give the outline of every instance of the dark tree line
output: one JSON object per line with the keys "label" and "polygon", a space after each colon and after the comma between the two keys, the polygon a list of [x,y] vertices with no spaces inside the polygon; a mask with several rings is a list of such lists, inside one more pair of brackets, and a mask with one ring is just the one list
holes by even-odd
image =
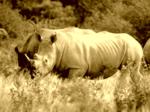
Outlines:
{"label": "dark tree line", "polygon": [[[13,20],[21,18],[24,22],[29,20],[37,24],[41,24],[46,27],[53,28],[61,28],[69,26],[75,26],[83,28],[90,28],[96,31],[100,31],[105,30],[113,32],[126,32],[136,37],[143,45],[150,36],[150,2],[149,0],[31,0],[33,1],[27,0],[0,0],[1,5],[2,6],[1,8],[0,15],[8,16],[12,16],[13,14],[20,15],[20,17],[16,18]],[[9,25],[5,26],[8,21],[0,18],[0,25],[3,27],[9,27]],[[4,12],[2,10],[9,10],[10,13],[14,13],[9,15],[1,13],[2,12]],[[7,6],[8,8],[5,7]],[[13,23],[8,23],[11,24]]]}

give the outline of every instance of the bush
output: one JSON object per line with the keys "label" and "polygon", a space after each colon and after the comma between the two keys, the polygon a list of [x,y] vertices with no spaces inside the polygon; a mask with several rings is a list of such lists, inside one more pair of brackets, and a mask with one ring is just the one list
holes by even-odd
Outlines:
{"label": "bush", "polygon": [[126,0],[122,0],[122,2],[119,2],[115,3],[112,10],[115,14],[116,15],[118,15],[123,18],[123,19],[131,24],[132,24],[132,25],[135,30],[134,35],[136,35],[139,39],[142,45],[144,45],[146,41],[150,36],[150,31],[149,33],[150,25],[150,12],[149,14],[150,10],[150,4],[149,0],[143,0],[145,1],[137,0],[132,0],[130,1]]}
{"label": "bush", "polygon": [[89,27],[96,30],[97,31],[102,31],[104,30],[116,33],[120,33],[123,32],[127,33],[132,34],[134,33],[134,29],[132,25],[133,24],[131,24],[127,21],[126,21],[119,16],[117,15],[112,14],[114,13],[108,12],[108,13],[104,15],[104,13],[100,19],[100,17],[98,18],[94,17],[97,15],[89,17],[86,18],[84,23],[83,26],[83,27],[87,28]]}
{"label": "bush", "polygon": [[33,30],[33,26],[32,24],[28,22],[23,20],[23,19],[19,14],[17,10],[13,10],[6,5],[4,5],[0,4],[0,27],[1,27],[5,28],[8,32],[10,36],[10,37],[14,38],[18,37],[22,38],[28,33],[32,30]]}
{"label": "bush", "polygon": [[[150,1],[148,0],[140,1],[142,0],[94,0],[96,1],[88,0],[35,0],[31,1],[25,0],[7,0],[9,1],[2,0],[4,4],[9,4],[13,9],[17,9],[18,11],[11,10],[11,9],[7,7],[1,7],[1,15],[4,14],[4,10],[9,12],[10,14],[10,9],[11,11],[11,16],[15,15],[17,17],[11,17],[13,18],[18,20],[20,25],[16,25],[16,22],[14,22],[11,28],[12,29],[16,26],[20,28],[14,30],[13,32],[17,31],[21,34],[18,30],[22,29],[18,26],[22,26],[21,23],[22,18],[18,13],[18,12],[24,17],[29,20],[33,21],[39,25],[50,28],[62,28],[70,26],[75,26],[85,28],[89,28],[93,29],[97,31],[106,30],[113,32],[125,32],[131,34],[139,40],[142,45],[144,45],[147,39],[149,38],[150,34],[149,30],[150,28]],[[5,20],[8,20],[7,15],[5,15],[7,19]],[[7,23],[9,22],[4,22]]]}

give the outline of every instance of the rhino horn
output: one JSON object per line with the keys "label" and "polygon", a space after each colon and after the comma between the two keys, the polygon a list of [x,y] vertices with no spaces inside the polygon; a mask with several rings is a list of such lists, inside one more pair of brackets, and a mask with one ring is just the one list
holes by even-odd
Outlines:
{"label": "rhino horn", "polygon": [[29,58],[26,53],[25,55],[24,53],[24,55],[28,62],[30,62],[31,66],[32,65],[34,64],[34,60]]}

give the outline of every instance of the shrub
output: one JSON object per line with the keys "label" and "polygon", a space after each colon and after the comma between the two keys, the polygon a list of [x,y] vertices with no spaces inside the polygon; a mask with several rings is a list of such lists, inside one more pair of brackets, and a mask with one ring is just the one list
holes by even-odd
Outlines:
{"label": "shrub", "polygon": [[1,27],[5,28],[8,32],[10,36],[10,37],[14,38],[19,37],[21,38],[25,36],[26,33],[27,35],[27,33],[31,32],[31,31],[33,27],[31,23],[23,20],[23,19],[19,14],[17,10],[13,10],[6,5],[0,4],[0,27]]}
{"label": "shrub", "polygon": [[117,15],[118,15],[131,24],[132,24],[132,25],[135,30],[134,35],[136,35],[139,39],[142,45],[144,45],[147,39],[149,38],[150,34],[149,30],[150,28],[150,12],[149,14],[150,10],[150,4],[149,0],[143,0],[145,1],[137,0],[130,0],[132,1],[125,0],[121,0],[121,3],[120,1],[115,3],[114,5],[113,3],[113,7],[112,11]]}
{"label": "shrub", "polygon": [[96,15],[89,17],[86,18],[84,23],[82,27],[87,28],[91,28],[97,31],[107,30],[108,31],[116,33],[124,32],[127,33],[132,34],[134,33],[134,29],[132,25],[131,23],[130,25],[130,23],[119,16],[117,15],[112,14],[114,13],[108,12],[107,14],[103,14],[101,17],[101,18]]}

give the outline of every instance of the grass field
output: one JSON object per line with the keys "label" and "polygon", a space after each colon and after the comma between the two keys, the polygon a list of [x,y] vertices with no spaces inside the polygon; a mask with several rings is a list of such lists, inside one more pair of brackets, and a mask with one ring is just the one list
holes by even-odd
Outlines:
{"label": "grass field", "polygon": [[119,71],[111,77],[104,80],[100,79],[91,80],[84,78],[79,78],[72,80],[67,79],[63,80],[57,77],[57,74],[50,74],[43,78],[37,76],[34,80],[30,79],[28,72],[18,72],[17,62],[17,58],[15,54],[14,49],[17,40],[11,39],[13,40],[5,40],[0,42],[0,91],[0,112],[150,112],[150,75],[149,77],[150,72],[146,69],[142,69],[143,79],[137,82],[133,82],[130,77],[131,71],[126,68],[121,71]]}

